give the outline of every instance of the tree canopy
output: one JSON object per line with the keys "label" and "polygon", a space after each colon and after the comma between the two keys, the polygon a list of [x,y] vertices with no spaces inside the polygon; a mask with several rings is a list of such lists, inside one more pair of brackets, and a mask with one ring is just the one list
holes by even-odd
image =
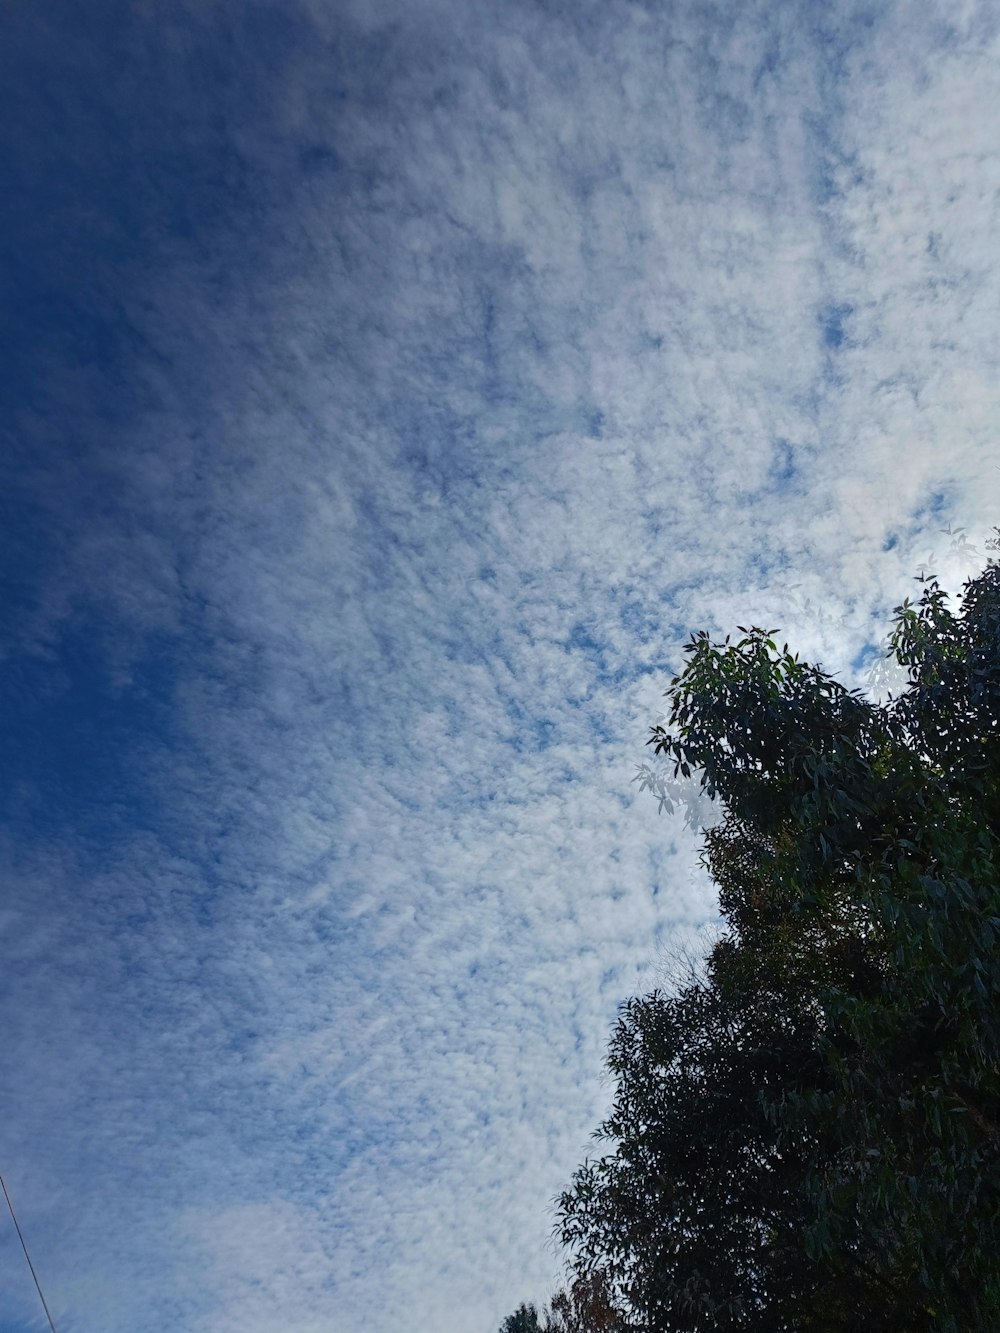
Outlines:
{"label": "tree canopy", "polygon": [[540,1316],[534,1304],[523,1304],[502,1323],[499,1333],[628,1333],[625,1321],[614,1306],[604,1272],[599,1269],[594,1269],[585,1276],[578,1277],[567,1290],[560,1290]]}
{"label": "tree canopy", "polygon": [[909,676],[900,696],[877,703],[777,644],[772,632],[753,627],[720,644],[700,633],[686,646],[684,670],[671,682],[667,719],[650,737],[655,751],[718,803],[722,820],[704,835],[704,861],[718,887],[723,932],[701,971],[677,989],[632,999],[621,1010],[608,1061],[617,1085],[612,1111],[597,1135],[608,1151],[583,1165],[560,1202],[559,1231],[581,1278],[598,1271],[623,1329],[678,1333],[688,1330],[936,1330],[966,1333],[1000,1329],[1000,842],[1000,569],[991,561],[953,610],[936,580],[925,580],[918,601],[897,607],[891,652]]}

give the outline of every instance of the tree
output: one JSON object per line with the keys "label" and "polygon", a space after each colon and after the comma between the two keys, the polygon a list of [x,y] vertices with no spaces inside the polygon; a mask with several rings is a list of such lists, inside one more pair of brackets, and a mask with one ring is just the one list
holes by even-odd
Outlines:
{"label": "tree", "polygon": [[595,1269],[584,1277],[578,1277],[567,1290],[560,1291],[551,1300],[545,1324],[545,1333],[626,1333],[626,1326],[619,1311],[614,1307],[605,1274],[599,1269]]}
{"label": "tree", "polygon": [[722,821],[705,835],[704,860],[717,885],[724,931],[700,976],[674,992],[633,999],[622,1009],[609,1054],[618,1089],[611,1114],[597,1134],[613,1150],[582,1167],[560,1205],[560,1230],[581,1274],[602,1268],[614,1302],[643,1333],[690,1330],[989,1330],[1000,1326],[1000,969],[1000,570],[993,562],[965,587],[961,613],[953,613],[935,580],[926,581],[918,604],[898,607],[891,652],[910,675],[904,694],[879,705],[778,646],[769,631],[752,628],[719,645],[700,633],[687,645],[685,667],[671,683],[667,724],[653,729],[653,748],[720,805]]}
{"label": "tree", "polygon": [[537,1309],[533,1304],[523,1304],[511,1315],[506,1317],[498,1333],[545,1333],[539,1321]]}
{"label": "tree", "polygon": [[613,1307],[604,1274],[600,1269],[596,1269],[585,1277],[578,1277],[567,1290],[560,1290],[552,1299],[541,1320],[534,1305],[522,1305],[504,1321],[499,1333],[626,1333],[626,1326],[619,1312]]}

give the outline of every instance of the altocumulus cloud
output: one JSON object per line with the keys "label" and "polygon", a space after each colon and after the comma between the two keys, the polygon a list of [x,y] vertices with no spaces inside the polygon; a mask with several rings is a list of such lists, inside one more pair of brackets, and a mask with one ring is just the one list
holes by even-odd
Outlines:
{"label": "altocumulus cloud", "polygon": [[[865,668],[918,559],[962,573],[942,528],[962,524],[976,540],[996,520],[1000,273],[994,256],[1000,164],[988,113],[1000,100],[996,8],[983,4],[571,4],[326,3],[53,4],[4,9],[4,480],[3,1007],[2,1162],[60,1329],[488,1333],[521,1298],[543,1299],[559,1276],[549,1204],[583,1154],[608,1093],[600,1074],[606,1031],[620,999],[655,983],[666,950],[697,939],[715,913],[691,840],[629,782],[687,632],[763,620],[852,680]],[[40,1327],[33,1291],[5,1231],[0,1294],[10,1330]]]}

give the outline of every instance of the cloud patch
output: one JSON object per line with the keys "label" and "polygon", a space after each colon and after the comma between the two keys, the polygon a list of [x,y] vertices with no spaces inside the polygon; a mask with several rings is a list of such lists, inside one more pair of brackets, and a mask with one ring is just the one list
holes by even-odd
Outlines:
{"label": "cloud patch", "polygon": [[[284,6],[114,6],[82,28],[66,6],[12,9],[8,76],[20,134],[6,146],[17,187],[4,238],[17,258],[3,310],[14,323],[5,387],[5,697],[2,996],[12,1078],[5,1089],[4,1158],[59,1327],[91,1329],[491,1329],[523,1299],[544,1300],[559,1277],[550,1213],[608,1099],[602,1052],[617,1003],[661,977],[672,950],[710,930],[715,908],[693,837],[630,783],[689,632],[763,621],[851,682],[861,680],[920,559],[955,583],[970,559],[942,529],[962,525],[976,545],[996,520],[995,149],[978,108],[996,102],[996,28],[985,9],[843,6],[827,17],[808,5],[573,6]],[[3,1303],[30,1328],[32,1292],[4,1265]]]}

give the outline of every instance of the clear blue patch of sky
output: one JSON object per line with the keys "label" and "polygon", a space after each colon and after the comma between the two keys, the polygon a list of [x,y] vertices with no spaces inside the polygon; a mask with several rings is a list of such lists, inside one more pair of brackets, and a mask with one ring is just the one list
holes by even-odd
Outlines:
{"label": "clear blue patch of sky", "polygon": [[0,70],[6,101],[6,117],[19,131],[5,136],[0,154],[8,203],[2,223],[4,252],[18,257],[0,273],[0,334],[5,402],[51,403],[46,382],[54,366],[93,367],[107,381],[125,358],[143,350],[143,338],[124,309],[136,296],[135,283],[188,247],[202,259],[225,237],[227,281],[265,261],[260,228],[262,204],[279,205],[278,181],[241,155],[232,127],[267,122],[270,88],[304,35],[292,13],[272,6],[173,8],[159,33],[143,7],[116,0],[89,11],[62,0],[42,6],[11,6],[5,14]]}
{"label": "clear blue patch of sky", "polygon": [[148,744],[168,746],[172,743],[171,703],[175,675],[172,646],[164,639],[150,640],[142,659],[132,665],[128,685],[116,685],[109,677],[98,626],[91,622],[63,632],[58,661],[48,657],[13,655],[0,662],[0,689],[5,701],[5,743],[0,749],[0,789],[16,802],[17,823],[24,833],[26,822],[37,838],[64,831],[68,824],[97,839],[112,837],[124,827],[145,827],[156,821],[156,807],[143,783],[142,767],[134,762],[132,743],[138,735]]}
{"label": "clear blue patch of sky", "polygon": [[[157,817],[131,746],[172,746],[170,703],[176,677],[195,668],[206,647],[195,616],[173,640],[158,634],[129,647],[131,681],[114,684],[107,674],[105,649],[118,631],[102,605],[100,588],[56,627],[51,655],[20,652],[16,636],[39,604],[64,550],[64,528],[99,510],[119,532],[137,517],[123,508],[127,499],[101,484],[101,458],[132,425],[143,364],[170,365],[134,316],[144,305],[143,284],[157,280],[167,264],[185,255],[206,266],[206,278],[231,287],[267,262],[267,210],[285,207],[296,178],[335,167],[334,155],[306,143],[300,155],[270,171],[242,156],[233,126],[254,127],[266,138],[276,81],[309,34],[295,11],[264,4],[175,8],[158,20],[146,8],[117,0],[87,11],[63,0],[42,6],[12,6],[5,15],[0,67],[8,121],[19,128],[0,147],[7,203],[0,226],[0,244],[13,261],[0,268],[0,400],[3,404],[3,516],[0,615],[8,650],[0,666],[0,685],[8,704],[0,766],[0,786],[17,800],[17,826],[23,835],[45,836],[73,824],[88,837],[108,837],[121,825],[150,826]],[[72,493],[73,480],[89,476],[88,488]]]}
{"label": "clear blue patch of sky", "polygon": [[831,351],[839,350],[845,343],[848,336],[846,326],[849,319],[853,312],[853,307],[848,304],[826,306],[818,317],[822,332],[824,346]]}
{"label": "clear blue patch of sky", "polygon": [[795,446],[789,440],[782,438],[776,438],[772,443],[772,457],[769,468],[769,482],[780,491],[789,488],[796,477],[798,469],[795,459]]}
{"label": "clear blue patch of sky", "polygon": [[882,650],[873,641],[867,641],[854,656],[851,661],[851,667],[856,671],[861,671],[871,666],[874,661],[882,656]]}
{"label": "clear blue patch of sky", "polygon": [[943,489],[932,492],[923,506],[918,510],[916,515],[918,519],[928,516],[938,519],[944,518],[948,505],[948,495]]}

